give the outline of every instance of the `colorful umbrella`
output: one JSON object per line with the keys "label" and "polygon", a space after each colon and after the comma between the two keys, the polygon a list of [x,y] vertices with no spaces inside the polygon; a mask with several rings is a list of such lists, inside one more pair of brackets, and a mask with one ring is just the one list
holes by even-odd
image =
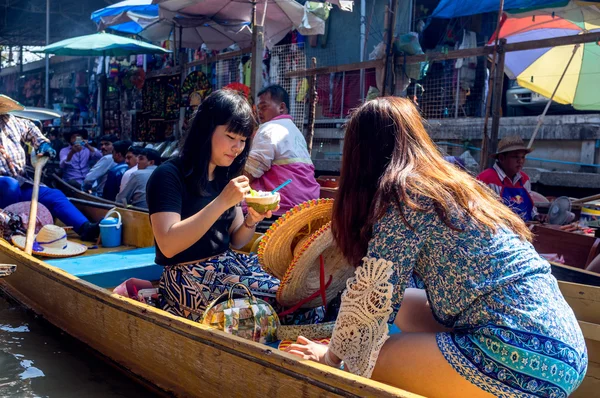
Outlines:
{"label": "colorful umbrella", "polygon": [[126,56],[140,54],[149,54],[170,53],[165,49],[145,42],[111,34],[102,32],[95,34],[80,36],[60,41],[49,45],[38,51],[48,54],[71,56]]}
{"label": "colorful umbrella", "polygon": [[[600,85],[600,45],[596,43],[586,43],[576,47],[572,46],[563,46],[506,53],[505,70],[509,77],[516,79],[519,85],[549,98],[555,92],[553,100],[562,104],[572,104],[576,110],[600,110],[600,97],[597,92]],[[600,31],[600,9],[589,2],[572,2],[563,7],[542,9],[521,13],[515,13],[505,20],[500,31],[500,37],[507,39],[508,43],[513,43],[567,36]],[[584,7],[581,3],[588,4]]]}

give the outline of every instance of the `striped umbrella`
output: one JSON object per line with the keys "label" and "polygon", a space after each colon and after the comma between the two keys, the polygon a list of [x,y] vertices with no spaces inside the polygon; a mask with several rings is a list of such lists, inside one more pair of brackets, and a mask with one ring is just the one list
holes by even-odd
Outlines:
{"label": "striped umbrella", "polygon": [[[506,73],[522,86],[562,104],[572,104],[575,109],[584,110],[600,110],[600,97],[598,93],[600,86],[600,43],[587,43],[577,46],[563,46],[506,53]],[[600,3],[585,1],[572,1],[565,6],[554,8],[539,9],[527,12],[513,13],[504,21],[500,31],[500,37],[507,39],[508,43],[513,43],[567,36],[600,31]]]}

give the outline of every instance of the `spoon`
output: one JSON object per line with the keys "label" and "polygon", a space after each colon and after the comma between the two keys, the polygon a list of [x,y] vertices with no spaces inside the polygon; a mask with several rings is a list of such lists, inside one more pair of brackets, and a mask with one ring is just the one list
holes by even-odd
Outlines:
{"label": "spoon", "polygon": [[287,185],[292,182],[292,179],[289,179],[271,191],[272,195],[273,194],[280,190]]}

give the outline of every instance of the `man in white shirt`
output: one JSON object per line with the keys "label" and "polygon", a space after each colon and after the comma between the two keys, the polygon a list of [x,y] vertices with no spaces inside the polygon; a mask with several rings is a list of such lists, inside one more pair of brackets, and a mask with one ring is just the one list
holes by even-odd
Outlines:
{"label": "man in white shirt", "polygon": [[148,209],[146,199],[146,185],[151,175],[161,162],[161,158],[159,152],[153,149],[148,149],[142,148],[138,156],[138,170],[132,174],[130,179],[122,192],[119,193],[116,198],[116,203],[121,204],[129,205]]}
{"label": "man in white shirt", "polygon": [[138,170],[138,156],[143,148],[140,146],[131,146],[128,150],[127,155],[126,153],[125,161],[129,168],[125,173],[122,178],[119,192],[122,192],[130,179],[133,173]]}

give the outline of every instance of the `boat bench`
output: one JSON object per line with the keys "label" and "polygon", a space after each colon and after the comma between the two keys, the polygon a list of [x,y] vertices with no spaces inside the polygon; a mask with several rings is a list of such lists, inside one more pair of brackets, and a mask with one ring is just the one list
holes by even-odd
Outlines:
{"label": "boat bench", "polygon": [[50,260],[46,262],[82,279],[104,288],[111,288],[117,286],[129,278],[137,278],[152,281],[159,280],[164,268],[154,263],[155,255],[155,247],[149,247],[147,248],[141,248],[125,251]]}

